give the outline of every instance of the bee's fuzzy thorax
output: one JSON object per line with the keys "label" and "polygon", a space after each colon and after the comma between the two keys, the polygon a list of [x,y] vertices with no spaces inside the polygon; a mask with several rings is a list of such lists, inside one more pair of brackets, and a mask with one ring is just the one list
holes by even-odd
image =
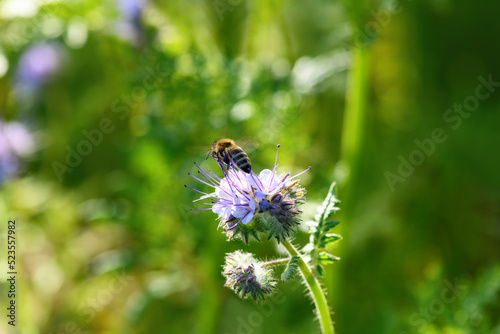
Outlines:
{"label": "bee's fuzzy thorax", "polygon": [[222,138],[214,141],[210,154],[213,157],[221,163],[224,163],[229,170],[231,164],[238,168],[240,170],[246,173],[251,173],[251,164],[250,160],[244,150],[236,144],[233,140],[226,138]]}

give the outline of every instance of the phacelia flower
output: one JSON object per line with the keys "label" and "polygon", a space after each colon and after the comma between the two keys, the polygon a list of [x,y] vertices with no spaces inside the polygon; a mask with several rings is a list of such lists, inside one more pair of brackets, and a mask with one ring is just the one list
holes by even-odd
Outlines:
{"label": "phacelia flower", "polygon": [[32,136],[28,131],[25,126],[17,122],[12,122],[6,123],[0,120],[0,182],[18,173],[22,167],[20,161],[21,158],[31,154],[34,148],[34,140]]}
{"label": "phacelia flower", "polygon": [[225,286],[230,288],[236,292],[241,298],[250,296],[256,301],[259,299],[264,299],[266,295],[271,295],[276,286],[276,281],[272,276],[273,269],[264,268],[263,263],[253,258],[252,254],[238,251],[226,254],[225,263],[222,274],[226,279]]}
{"label": "phacelia flower", "polygon": [[218,215],[219,227],[223,227],[229,239],[238,237],[247,243],[251,236],[259,241],[259,234],[264,234],[268,239],[274,237],[279,241],[284,238],[291,236],[300,222],[300,205],[304,203],[305,190],[298,185],[298,180],[293,180],[298,176],[310,169],[310,168],[292,177],[288,174],[276,175],[277,160],[279,149],[279,145],[273,170],[265,169],[258,175],[253,172],[247,173],[243,172],[231,163],[227,170],[224,163],[214,158],[225,176],[221,178],[211,171],[205,172],[197,165],[199,172],[205,180],[188,174],[199,181],[215,189],[213,193],[205,193],[190,187],[187,187],[204,195],[197,200],[212,199],[208,208],[198,210],[211,210]]}
{"label": "phacelia flower", "polygon": [[16,73],[16,81],[23,85],[37,87],[49,80],[57,71],[60,67],[62,59],[62,48],[58,43],[52,42],[44,43],[34,44],[24,51],[20,58]]}
{"label": "phacelia flower", "polygon": [[145,37],[144,28],[142,20],[142,16],[148,1],[149,0],[117,0],[118,7],[122,15],[118,22],[116,24],[116,34],[121,38],[134,44],[134,46],[139,47],[143,45],[145,41]]}
{"label": "phacelia flower", "polygon": [[39,99],[45,85],[56,77],[62,66],[64,58],[64,49],[59,42],[44,42],[31,45],[21,55],[17,66],[13,80],[13,89],[16,99],[19,103],[19,109],[28,111],[35,108],[34,104]]}

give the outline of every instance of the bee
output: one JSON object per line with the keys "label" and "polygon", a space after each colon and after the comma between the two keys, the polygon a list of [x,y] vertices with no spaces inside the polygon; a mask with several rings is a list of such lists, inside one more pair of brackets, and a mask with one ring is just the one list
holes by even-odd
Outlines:
{"label": "bee", "polygon": [[224,138],[214,141],[209,156],[211,156],[226,164],[229,168],[230,163],[232,163],[236,166],[242,171],[246,173],[251,173],[251,164],[250,160],[245,152],[231,139]]}

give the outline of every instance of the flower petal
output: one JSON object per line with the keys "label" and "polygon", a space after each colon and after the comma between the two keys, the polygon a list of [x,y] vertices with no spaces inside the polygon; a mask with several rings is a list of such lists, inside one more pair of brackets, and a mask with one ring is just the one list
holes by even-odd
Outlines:
{"label": "flower petal", "polygon": [[236,206],[232,208],[231,213],[234,217],[239,218],[243,217],[248,211],[250,211],[248,207],[247,207]]}
{"label": "flower petal", "polygon": [[271,192],[280,182],[278,178],[274,173],[274,172],[268,169],[264,169],[259,175],[259,179],[260,179],[264,187],[264,191],[267,193]]}
{"label": "flower petal", "polygon": [[245,218],[242,221],[243,224],[246,224],[251,221],[254,215],[254,211],[249,211]]}
{"label": "flower petal", "polygon": [[257,190],[255,192],[255,197],[259,200],[260,200],[268,194]]}

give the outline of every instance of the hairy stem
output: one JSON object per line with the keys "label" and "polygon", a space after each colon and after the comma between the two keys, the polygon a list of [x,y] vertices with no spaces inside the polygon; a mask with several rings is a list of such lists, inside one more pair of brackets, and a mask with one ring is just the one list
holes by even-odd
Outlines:
{"label": "hairy stem", "polygon": [[282,265],[287,264],[290,260],[290,258],[281,258],[283,259],[278,259],[266,262],[262,264],[262,267],[270,267],[278,265]]}
{"label": "hairy stem", "polygon": [[321,329],[323,334],[334,334],[333,322],[332,322],[329,309],[326,298],[322,289],[317,279],[313,274],[311,270],[300,254],[290,242],[284,239],[282,242],[283,245],[291,256],[299,256],[298,266],[300,270],[308,288],[311,293],[314,303],[318,313]]}

